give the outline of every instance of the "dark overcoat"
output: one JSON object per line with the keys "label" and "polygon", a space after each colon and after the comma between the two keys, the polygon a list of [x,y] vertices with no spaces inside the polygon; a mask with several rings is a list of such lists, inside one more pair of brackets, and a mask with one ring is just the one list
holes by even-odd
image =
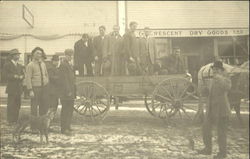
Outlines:
{"label": "dark overcoat", "polygon": [[124,34],[123,39],[123,47],[125,54],[129,57],[127,58],[132,57],[135,59],[138,59],[139,57],[139,41],[136,37],[134,33],[130,31],[128,31],[128,32]]}
{"label": "dark overcoat", "polygon": [[[17,65],[15,65],[12,61],[8,61],[4,66],[4,73],[6,76],[7,82],[6,93],[9,94],[15,95],[23,93],[22,92],[22,83],[24,76],[24,71],[23,66],[17,63]],[[21,76],[22,74],[23,78],[22,79],[18,79],[14,77],[16,75]]]}
{"label": "dark overcoat", "polygon": [[93,46],[91,40],[88,41],[88,46],[85,45],[83,41],[84,40],[79,40],[75,43],[74,48],[74,60],[75,66],[78,66],[84,64],[88,62],[92,62],[93,60]]}
{"label": "dark overcoat", "polygon": [[94,56],[96,56],[100,59],[98,60],[102,60],[102,58],[107,56],[109,54],[108,52],[109,48],[108,48],[109,46],[108,41],[109,43],[108,37],[106,34],[102,40],[102,37],[100,35],[95,37],[94,36],[93,43],[93,52]]}
{"label": "dark overcoat", "polygon": [[225,73],[222,74],[217,76],[213,78],[212,82],[209,89],[209,94],[207,104],[206,113],[207,117],[215,121],[220,118],[227,117],[231,114],[231,111],[229,102],[228,97],[228,93],[231,87],[231,81],[229,76]]}
{"label": "dark overcoat", "polygon": [[46,63],[47,70],[49,78],[49,91],[50,89],[49,93],[50,95],[54,95],[59,96],[59,89],[60,85],[59,84],[60,81],[59,76],[59,69],[55,66],[51,63],[53,62],[48,62],[50,63]]}
{"label": "dark overcoat", "polygon": [[73,100],[75,97],[75,76],[73,68],[66,60],[62,61],[59,67],[59,80],[60,80],[59,84],[59,88],[60,96],[62,99],[66,99]]}

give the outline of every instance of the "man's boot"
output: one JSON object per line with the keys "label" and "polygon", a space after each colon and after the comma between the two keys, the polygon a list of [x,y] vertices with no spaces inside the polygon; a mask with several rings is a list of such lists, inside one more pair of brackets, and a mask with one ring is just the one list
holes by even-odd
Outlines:
{"label": "man's boot", "polygon": [[198,154],[207,155],[211,155],[212,153],[212,149],[210,148],[205,147],[204,149],[200,150],[198,150]]}
{"label": "man's boot", "polygon": [[218,154],[214,156],[213,159],[223,159],[227,157],[227,154],[226,153],[218,152],[220,153],[216,153]]}

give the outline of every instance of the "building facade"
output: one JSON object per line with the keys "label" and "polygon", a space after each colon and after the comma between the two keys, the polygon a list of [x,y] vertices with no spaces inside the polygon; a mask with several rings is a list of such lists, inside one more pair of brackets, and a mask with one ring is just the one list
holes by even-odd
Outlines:
{"label": "building facade", "polygon": [[[0,8],[0,39],[1,69],[9,50],[17,47],[22,54],[20,62],[27,65],[28,59],[28,55],[34,47],[39,46],[43,48],[48,55],[52,55],[56,53],[62,53],[65,49],[74,47],[74,43],[79,39],[84,32],[94,36],[98,34],[98,26],[105,25],[107,29],[107,33],[111,32],[113,25],[117,24],[121,26],[121,33],[124,33],[126,28],[131,21],[137,21],[139,25],[137,36],[143,36],[143,27],[150,27],[152,31],[152,36],[156,38],[157,42],[157,49],[158,57],[164,56],[172,52],[173,47],[179,46],[183,55],[187,60],[192,74],[195,75],[200,66],[210,62],[216,57],[221,58],[227,63],[235,65],[240,64],[248,59],[249,55],[249,1],[243,1],[170,1],[76,1],[72,2],[68,1],[61,1],[57,2],[49,1],[40,2],[34,1],[6,1],[1,3]],[[30,27],[23,19],[23,5],[25,5],[34,17],[34,28]],[[27,12],[26,19],[33,18]]]}
{"label": "building facade", "polygon": [[201,66],[211,62],[216,58],[223,59],[226,64],[239,65],[249,59],[249,2],[237,1],[176,1],[147,1],[143,2],[143,6],[141,8],[142,2],[136,1],[127,1],[126,5],[127,7],[126,18],[127,16],[127,22],[132,21],[137,21],[140,29],[138,30],[137,35],[142,36],[144,27],[150,27],[152,31],[152,36],[156,38],[157,42],[157,47],[158,57],[164,56],[172,52],[173,47],[178,46],[181,50],[183,56],[185,56],[188,63],[189,70],[193,77],[196,77],[198,71]]}

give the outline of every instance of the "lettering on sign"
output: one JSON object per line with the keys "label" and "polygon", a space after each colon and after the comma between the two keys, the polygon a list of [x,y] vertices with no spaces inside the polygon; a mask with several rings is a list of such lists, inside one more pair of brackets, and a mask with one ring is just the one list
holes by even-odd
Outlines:
{"label": "lettering on sign", "polygon": [[[249,30],[248,28],[244,28],[242,29],[193,29],[187,30],[189,29],[181,30],[176,30],[178,29],[173,30],[163,29],[155,30],[151,30],[151,36],[154,37],[203,37],[222,36],[240,36],[249,35]],[[143,37],[144,35],[144,31],[142,30],[137,30],[136,32],[136,36],[139,37]]]}

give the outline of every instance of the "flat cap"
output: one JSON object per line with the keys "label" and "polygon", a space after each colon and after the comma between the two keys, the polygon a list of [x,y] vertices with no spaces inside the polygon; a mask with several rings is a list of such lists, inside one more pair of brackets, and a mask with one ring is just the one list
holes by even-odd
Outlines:
{"label": "flat cap", "polygon": [[51,61],[59,61],[59,56],[57,55],[53,55],[51,59]]}
{"label": "flat cap", "polygon": [[214,61],[213,65],[211,66],[212,70],[214,68],[218,68],[224,70],[223,63],[221,61],[215,60],[217,61]]}
{"label": "flat cap", "polygon": [[72,49],[66,49],[64,52],[64,54],[69,56],[73,56],[74,52]]}
{"label": "flat cap", "polygon": [[9,55],[12,56],[12,55],[21,54],[18,50],[19,49],[14,49],[10,50],[10,51]]}

